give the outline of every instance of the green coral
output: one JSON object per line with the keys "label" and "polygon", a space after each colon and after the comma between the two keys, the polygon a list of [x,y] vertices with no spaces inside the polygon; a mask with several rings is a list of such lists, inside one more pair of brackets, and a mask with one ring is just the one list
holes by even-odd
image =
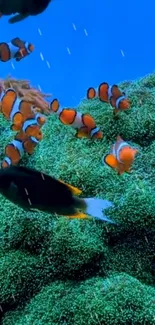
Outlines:
{"label": "green coral", "polygon": [[29,298],[42,287],[43,283],[44,274],[45,270],[41,269],[41,264],[39,259],[26,252],[16,251],[10,250],[1,256],[0,265],[0,285],[1,283],[0,298],[1,312],[3,312],[3,307],[5,311],[9,305],[9,307],[16,306],[24,300]]}
{"label": "green coral", "polygon": [[[75,130],[68,126],[63,125],[54,114],[49,117],[46,124],[42,127],[44,138],[31,157],[25,155],[22,164],[33,167],[65,181],[82,190],[81,197],[100,197],[113,201],[115,206],[107,211],[107,215],[118,223],[118,227],[95,220],[70,220],[64,217],[56,217],[40,212],[25,212],[0,196],[0,203],[0,311],[2,318],[2,325],[40,324],[67,325],[73,324],[78,325],[144,324],[148,325],[155,324],[155,314],[154,310],[155,298],[155,254],[155,169],[155,73],[134,82],[126,81],[118,86],[126,92],[131,104],[130,110],[120,113],[117,117],[113,117],[113,108],[108,104],[101,102],[97,99],[91,100],[82,100],[77,109],[84,113],[90,113],[95,119],[97,124],[103,130],[103,140],[79,139],[75,137]],[[131,173],[125,173],[119,176],[116,171],[102,164],[102,157],[109,152],[111,146],[118,135],[127,141],[139,151],[132,166]],[[0,115],[1,154],[2,161],[4,149],[8,141],[12,139],[14,134],[9,129],[8,123]]]}
{"label": "green coral", "polygon": [[117,275],[117,274],[104,280],[98,277],[87,280],[77,285],[75,283],[65,282],[56,282],[46,287],[37,295],[31,301],[26,307],[22,315],[20,310],[18,311],[7,314],[2,325],[14,324],[19,325],[25,324],[26,325],[32,324],[36,325],[51,324],[85,325],[86,324],[90,325],[99,324],[108,325],[137,324],[143,324],[150,325],[155,324],[155,313],[154,309],[155,297],[155,289],[145,285],[143,285],[137,280],[123,273]]}

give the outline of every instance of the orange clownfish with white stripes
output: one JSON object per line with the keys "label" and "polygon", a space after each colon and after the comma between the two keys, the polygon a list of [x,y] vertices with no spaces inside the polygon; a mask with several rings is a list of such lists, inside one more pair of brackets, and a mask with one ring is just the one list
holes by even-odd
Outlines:
{"label": "orange clownfish with white stripes", "polygon": [[28,42],[23,41],[19,38],[17,37],[8,42],[0,42],[0,61],[5,62],[10,61],[8,60],[14,59],[17,61],[19,61],[24,58],[30,54],[34,51],[34,45]]}
{"label": "orange clownfish with white stripes", "polygon": [[34,150],[37,145],[39,141],[36,138],[32,137],[28,137],[23,131],[19,131],[21,132],[17,133],[13,141],[10,142],[5,148],[5,157],[2,163],[1,167],[4,168],[5,168],[11,165],[15,165],[19,163],[19,162],[22,158],[24,154],[24,153],[28,153],[30,156],[34,151]]}
{"label": "orange clownfish with white stripes", "polygon": [[42,136],[40,133],[40,128],[46,121],[45,117],[42,114],[38,113],[34,113],[33,108],[33,106],[29,103],[19,98],[15,90],[11,88],[9,88],[5,91],[1,89],[0,94],[0,109],[1,113],[5,116],[5,118],[12,121],[11,129],[15,131],[18,131],[22,129],[27,135],[28,136],[32,136],[37,137],[39,141],[40,140]]}
{"label": "orange clownfish with white stripes", "polygon": [[35,137],[36,139],[40,141],[43,137],[43,135],[41,131],[41,126],[46,122],[41,123],[40,120],[42,121],[42,117],[40,113],[38,113],[32,118],[26,119],[24,122],[22,127],[22,131],[25,132],[28,137]]}
{"label": "orange clownfish with white stripes", "polygon": [[14,90],[10,88],[5,91],[4,91],[1,86],[0,93],[0,110],[1,112],[7,120],[10,120],[13,124],[12,123],[12,128],[14,131],[14,127],[17,126],[20,128],[23,122],[23,117],[20,111],[20,107],[21,101],[18,97],[15,91],[16,90]]}
{"label": "orange clownfish with white stripes", "polygon": [[128,109],[130,108],[130,104],[128,99],[126,97],[125,93],[120,91],[117,85],[110,86],[108,83],[104,82],[100,84],[98,88],[98,91],[95,90],[95,88],[91,87],[87,90],[87,99],[99,98],[99,100],[103,102],[110,103],[113,108],[114,106],[114,113],[118,113],[119,111],[123,111]]}
{"label": "orange clownfish with white stripes", "polygon": [[102,162],[111,167],[112,168],[116,169],[119,175],[120,175],[125,172],[129,172],[131,168],[133,161],[134,163],[135,156],[138,152],[138,150],[134,148],[133,148],[119,136],[118,135],[117,140],[113,146],[112,145],[110,153],[103,157]]}
{"label": "orange clownfish with white stripes", "polygon": [[85,137],[90,138],[99,139],[103,138],[103,135],[99,127],[97,127],[95,122],[92,116],[88,114],[83,114],[79,112],[74,109],[65,108],[61,108],[57,99],[54,99],[50,104],[50,111],[55,113],[58,115],[59,119],[63,124],[71,126],[77,130],[76,135],[76,137],[80,138]]}

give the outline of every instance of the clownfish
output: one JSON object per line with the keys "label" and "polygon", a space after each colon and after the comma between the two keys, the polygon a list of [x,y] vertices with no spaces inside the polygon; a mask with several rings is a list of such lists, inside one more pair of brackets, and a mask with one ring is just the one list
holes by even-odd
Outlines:
{"label": "clownfish", "polygon": [[[22,129],[25,133],[26,132],[28,136],[37,136],[37,135],[39,131],[39,126],[42,126],[46,121],[45,117],[42,114],[38,113],[34,113],[33,108],[33,106],[29,103],[19,98],[15,90],[11,88],[9,88],[5,91],[1,89],[0,98],[0,109],[1,113],[5,116],[6,119],[11,120],[12,123],[11,128],[14,131],[18,131]],[[30,122],[32,125],[31,130],[33,129],[33,132],[30,131]],[[35,132],[34,130],[35,128],[36,130]]]}
{"label": "clownfish", "polygon": [[57,99],[54,99],[50,104],[50,111],[55,113],[58,115],[59,119],[63,124],[71,126],[77,130],[76,135],[76,137],[80,138],[85,137],[90,138],[101,139],[103,136],[102,132],[101,132],[99,127],[97,127],[95,122],[92,116],[88,114],[82,114],[82,113],[75,110],[76,109],[61,108]]}
{"label": "clownfish", "polygon": [[19,61],[30,54],[34,51],[34,45],[28,42],[23,41],[19,38],[17,37],[8,42],[0,42],[0,61],[5,62],[10,61],[8,60],[14,59],[17,61]]}
{"label": "clownfish", "polygon": [[21,166],[14,166],[12,165],[8,167],[0,170],[0,193],[10,201],[26,210],[34,211],[36,209],[48,213],[56,214],[62,216],[66,216],[70,218],[85,219],[89,219],[91,217],[114,224],[117,224],[106,216],[102,211],[108,208],[113,207],[113,203],[107,200],[100,199],[96,198],[80,198],[75,195],[76,189],[72,190],[73,189],[69,185],[50,176],[37,170]]}
{"label": "clownfish", "polygon": [[41,114],[39,113],[38,113],[32,118],[26,119],[23,124],[22,129],[23,132],[29,137],[34,137],[38,140],[40,141],[43,137],[43,135],[40,128],[44,123],[44,121]]}
{"label": "clownfish", "polygon": [[21,132],[17,133],[13,141],[10,142],[5,148],[5,157],[1,165],[2,168],[5,168],[11,165],[15,165],[19,163],[19,162],[22,158],[24,154],[24,153],[28,153],[30,156],[34,151],[34,150],[37,145],[39,141],[36,138],[32,137],[27,137],[27,136],[23,131],[19,131]]}
{"label": "clownfish", "polygon": [[1,88],[0,91],[0,110],[1,112],[8,121],[9,119],[12,123],[13,121],[12,128],[13,130],[14,125],[18,125],[21,127],[23,121],[23,117],[20,111],[20,105],[22,101],[22,100],[19,99],[15,91],[16,90],[14,90],[10,88],[5,91]]}
{"label": "clownfish", "polygon": [[128,99],[126,97],[125,93],[120,91],[117,85],[109,86],[108,83],[103,82],[103,83],[100,84],[98,88],[98,91],[95,90],[95,88],[91,87],[87,90],[87,99],[92,99],[96,97],[98,97],[100,101],[108,103],[110,103],[113,108],[114,106],[114,113],[118,113],[120,111],[126,110],[130,108],[130,104]]}
{"label": "clownfish", "polygon": [[135,158],[135,156],[138,152],[138,150],[133,148],[119,136],[118,135],[117,140],[113,146],[112,145],[110,153],[103,157],[102,162],[111,167],[112,168],[116,169],[119,175],[120,175],[125,172],[129,172],[133,162]]}

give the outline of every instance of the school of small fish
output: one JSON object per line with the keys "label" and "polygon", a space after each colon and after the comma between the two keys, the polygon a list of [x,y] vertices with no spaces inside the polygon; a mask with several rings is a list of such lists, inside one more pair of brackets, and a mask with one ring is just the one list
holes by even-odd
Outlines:
{"label": "school of small fish", "polygon": [[[9,78],[5,80],[0,80],[0,111],[6,119],[11,122],[11,129],[17,132],[13,140],[5,146],[5,156],[2,162],[0,172],[0,193],[8,199],[23,208],[32,210],[35,209],[66,216],[73,218],[83,219],[93,217],[111,223],[116,224],[102,212],[113,205],[111,201],[95,198],[88,198],[82,199],[76,197],[82,192],[72,186],[45,174],[27,167],[17,166],[25,153],[32,155],[37,145],[43,138],[42,127],[46,122],[48,115],[53,113],[58,116],[61,123],[65,125],[69,125],[76,130],[75,136],[78,138],[99,139],[103,139],[103,133],[97,125],[93,117],[89,114],[83,114],[75,109],[71,108],[62,108],[59,102],[56,98],[49,103],[44,99],[50,95],[43,94],[38,90],[31,87],[28,81]],[[118,135],[116,141],[111,148],[109,153],[102,158],[102,163],[116,170],[119,175],[125,172],[129,172],[138,150],[133,148]],[[87,91],[86,99],[91,100],[95,98],[112,106],[114,117],[121,111],[129,110],[130,106],[130,102],[124,93],[115,85],[110,86],[108,83],[104,82],[99,85],[97,90],[91,86]],[[17,3],[12,0],[12,8],[10,0],[7,6],[7,0],[0,2],[0,16],[19,13],[8,21],[11,23],[17,22],[31,15],[35,15],[44,11],[50,2],[50,0],[37,1],[37,11],[34,5],[36,1],[32,1],[32,10],[26,8],[26,1],[22,0]],[[34,45],[17,37],[8,42],[0,42],[0,61],[5,62],[14,59],[18,62],[34,51]]]}

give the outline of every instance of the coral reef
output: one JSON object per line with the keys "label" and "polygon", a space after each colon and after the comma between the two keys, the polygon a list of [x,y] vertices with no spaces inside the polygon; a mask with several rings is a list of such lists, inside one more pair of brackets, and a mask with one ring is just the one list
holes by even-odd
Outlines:
{"label": "coral reef", "polygon": [[[155,324],[155,252],[155,178],[154,173],[155,157],[155,73],[133,82],[126,81],[118,86],[125,91],[131,103],[131,108],[115,117],[113,115],[113,108],[108,104],[101,102],[97,99],[89,100],[84,99],[77,108],[80,112],[92,114],[103,133],[103,139],[79,139],[75,137],[75,132],[71,127],[63,125],[54,114],[48,116],[47,121],[42,128],[44,137],[35,150],[32,156],[23,158],[22,164],[32,166],[81,189],[83,197],[97,196],[114,202],[116,208],[108,210],[108,216],[119,223],[118,227],[98,221],[90,220],[72,220],[62,217],[56,217],[39,212],[24,212],[2,197],[0,199],[0,262],[0,315],[2,325],[42,324],[69,325],[110,325],[117,324],[138,325],[143,324],[150,325]],[[125,173],[120,176],[108,166],[103,165],[101,160],[115,141],[117,134],[139,150],[132,167],[131,173]],[[2,154],[6,143],[13,138],[13,132],[6,127],[6,121],[0,115],[0,131],[1,137],[0,148]],[[1,153],[0,158],[4,159]]]}
{"label": "coral reef", "polygon": [[[50,95],[43,94],[39,89],[33,88],[27,80],[18,80],[14,78],[8,77],[8,78],[0,80],[0,111],[7,120],[12,122],[11,126],[11,130],[15,131],[19,131],[14,137],[13,141],[9,142],[5,148],[5,156],[3,161],[1,165],[4,168],[12,164],[18,164],[25,152],[29,154],[32,154],[35,148],[43,136],[41,129],[42,126],[46,121],[44,114],[49,114],[49,103],[44,99]],[[39,114],[42,112],[43,114]]]}

